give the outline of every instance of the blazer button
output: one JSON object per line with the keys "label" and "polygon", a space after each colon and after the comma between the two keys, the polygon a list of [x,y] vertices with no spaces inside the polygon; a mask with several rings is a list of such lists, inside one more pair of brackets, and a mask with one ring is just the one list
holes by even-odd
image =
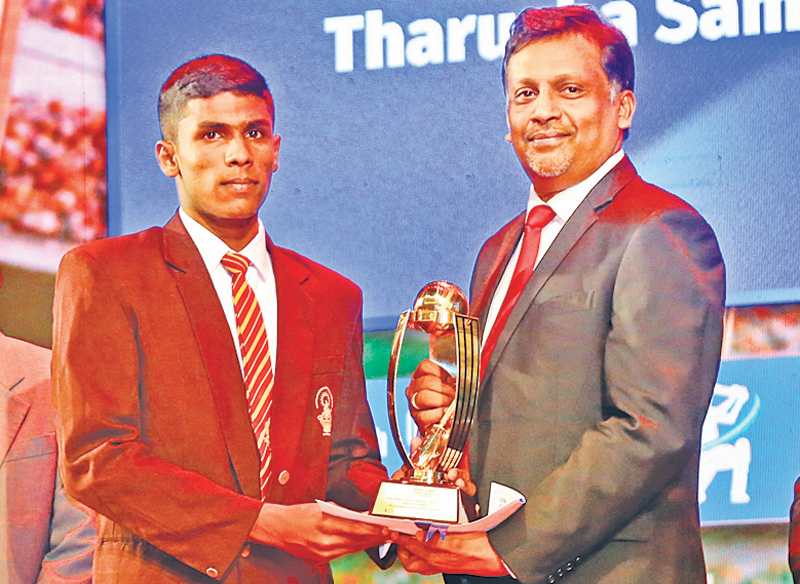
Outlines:
{"label": "blazer button", "polygon": [[290,473],[286,470],[284,470],[279,474],[278,479],[279,484],[283,486],[287,484],[290,478]]}
{"label": "blazer button", "polygon": [[246,545],[245,545],[241,552],[241,557],[246,558],[250,556],[251,552],[251,548],[249,544],[248,544]]}
{"label": "blazer button", "polygon": [[211,577],[216,579],[219,575],[219,574],[218,570],[212,567],[208,567],[205,572],[207,576]]}

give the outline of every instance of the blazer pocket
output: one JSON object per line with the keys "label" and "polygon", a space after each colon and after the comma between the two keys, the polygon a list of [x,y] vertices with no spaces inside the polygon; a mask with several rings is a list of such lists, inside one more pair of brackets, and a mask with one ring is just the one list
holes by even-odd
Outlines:
{"label": "blazer pocket", "polygon": [[312,372],[313,375],[319,375],[341,373],[344,367],[344,357],[340,355],[334,355],[336,356],[314,358]]}
{"label": "blazer pocket", "polygon": [[17,460],[21,460],[45,456],[54,456],[57,452],[56,438],[54,433],[50,433],[25,440],[14,441],[5,459],[5,463]]}
{"label": "blazer pocket", "polygon": [[590,309],[594,307],[594,300],[595,296],[594,291],[587,293],[557,295],[547,298],[536,305],[537,309],[555,313],[573,312]]}
{"label": "blazer pocket", "polygon": [[644,513],[633,520],[616,534],[613,539],[619,541],[647,541],[651,538],[653,531],[654,519],[652,513]]}

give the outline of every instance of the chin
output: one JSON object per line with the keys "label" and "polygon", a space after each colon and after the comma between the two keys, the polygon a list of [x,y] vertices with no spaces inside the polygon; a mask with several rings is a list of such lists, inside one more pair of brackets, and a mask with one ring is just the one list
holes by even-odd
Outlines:
{"label": "chin", "polygon": [[555,178],[563,175],[570,169],[573,163],[572,157],[565,154],[560,153],[550,156],[545,156],[528,152],[526,155],[527,166],[534,174],[543,178]]}

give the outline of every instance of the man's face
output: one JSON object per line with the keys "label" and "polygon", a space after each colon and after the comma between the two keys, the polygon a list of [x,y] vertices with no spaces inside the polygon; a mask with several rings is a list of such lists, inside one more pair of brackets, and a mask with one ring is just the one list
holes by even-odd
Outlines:
{"label": "man's face", "polygon": [[266,100],[254,95],[224,92],[209,98],[192,99],[186,105],[177,129],[175,142],[158,142],[157,156],[162,169],[167,175],[176,178],[181,205],[188,215],[215,233],[239,226],[252,228],[257,222],[257,212],[266,197],[273,172],[277,169],[280,136],[273,135],[272,120]]}
{"label": "man's face", "polygon": [[506,70],[509,133],[508,137],[539,195],[545,200],[554,194],[581,182],[601,166],[622,144],[622,131],[630,126],[635,104],[632,91],[624,91],[612,98],[612,89],[602,65],[600,48],[580,35],[563,35],[529,43],[511,57]]}

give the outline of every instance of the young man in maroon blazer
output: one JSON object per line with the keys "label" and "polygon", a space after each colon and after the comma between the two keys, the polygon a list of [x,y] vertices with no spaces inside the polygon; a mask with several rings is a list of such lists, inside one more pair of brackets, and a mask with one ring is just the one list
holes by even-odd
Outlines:
{"label": "young man in maroon blazer", "polygon": [[329,559],[378,545],[387,538],[382,529],[322,516],[313,500],[326,498],[355,509],[366,509],[385,475],[365,394],[362,354],[361,292],[355,285],[334,272],[270,241],[257,215],[278,165],[280,138],[273,130],[274,103],[262,76],[243,61],[218,54],[193,60],[176,70],[162,87],[159,110],[163,138],[155,147],[162,171],[176,182],[181,208],[165,227],[87,244],[64,256],[56,284],[53,375],[64,476],[67,491],[99,514],[99,540],[95,558],[95,583],[228,582],[330,582]]}

